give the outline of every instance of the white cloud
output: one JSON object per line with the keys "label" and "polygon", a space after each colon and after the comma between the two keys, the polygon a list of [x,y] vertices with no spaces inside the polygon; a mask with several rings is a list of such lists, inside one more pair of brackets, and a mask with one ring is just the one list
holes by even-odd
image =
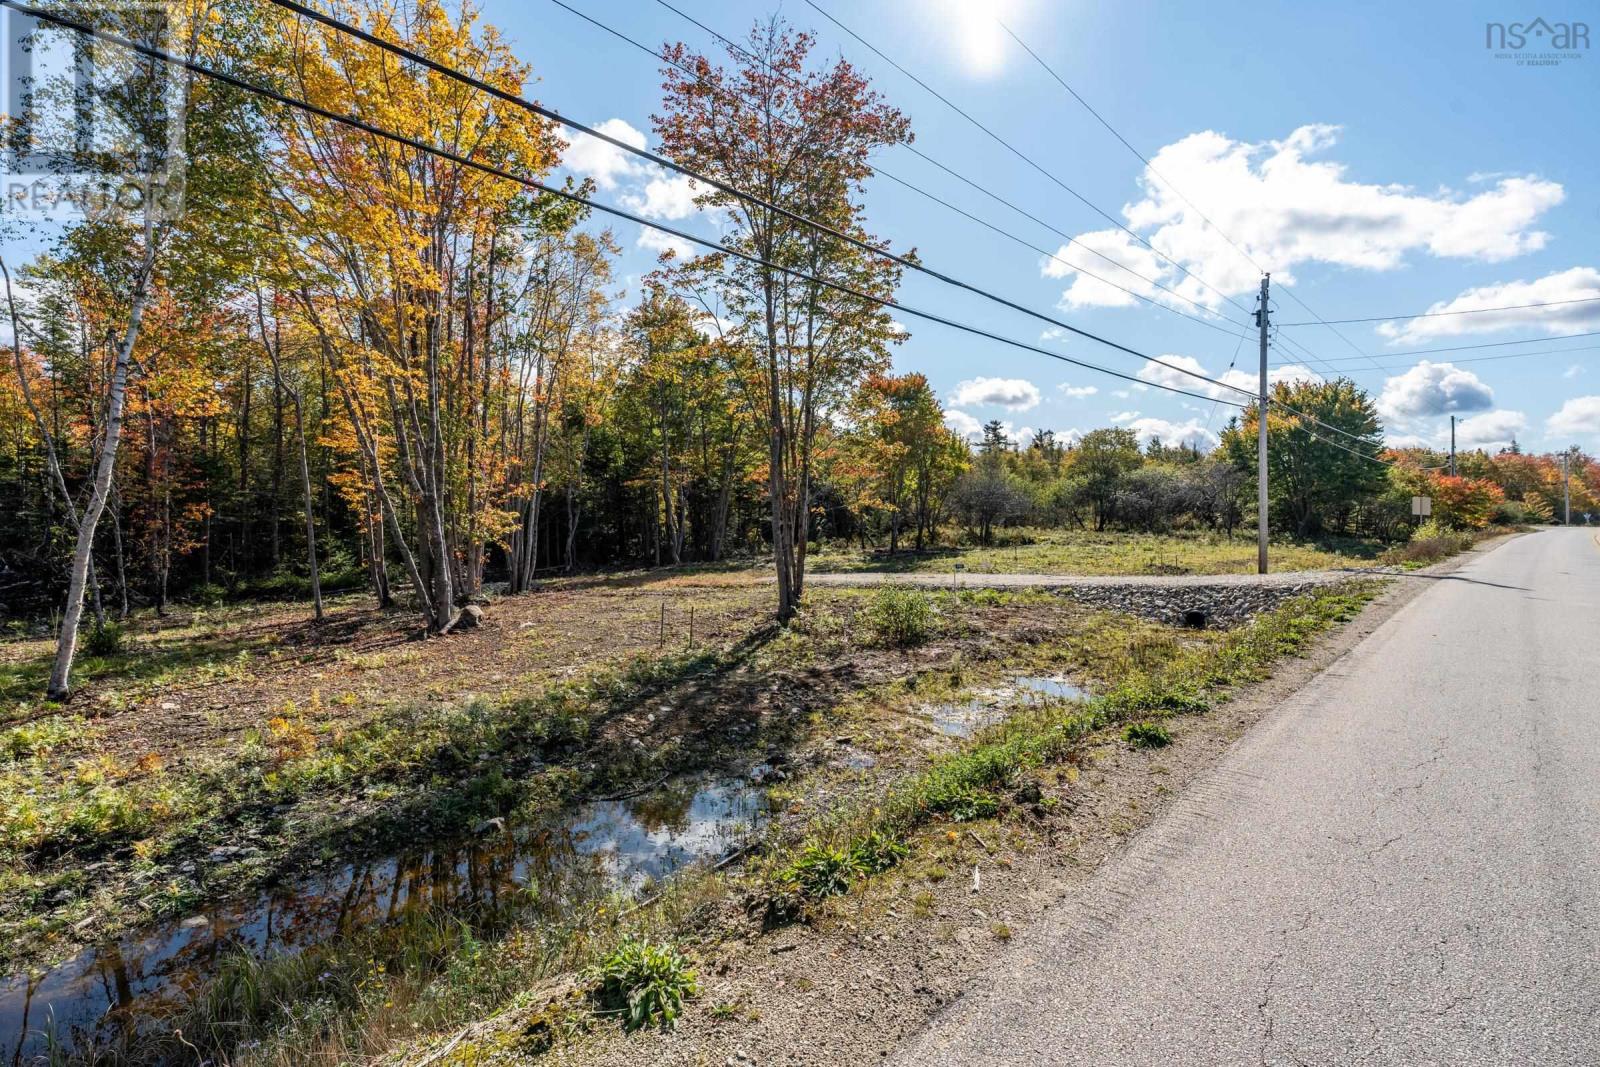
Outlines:
{"label": "white cloud", "polygon": [[1600,434],[1600,396],[1591,395],[1568,399],[1559,410],[1546,420],[1546,430],[1551,435],[1574,436]]}
{"label": "white cloud", "polygon": [[[1197,278],[1231,295],[1254,292],[1259,282],[1257,262],[1291,284],[1296,265],[1315,262],[1369,270],[1394,270],[1412,253],[1495,262],[1545,247],[1549,235],[1533,227],[1542,215],[1566,197],[1562,185],[1530,175],[1501,177],[1468,195],[1444,188],[1428,193],[1392,183],[1376,184],[1351,180],[1343,163],[1308,158],[1337,144],[1339,126],[1307,124],[1280,141],[1245,143],[1208,129],[1161,148],[1140,178],[1143,197],[1122,209],[1129,226],[1193,273],[1185,274],[1118,231],[1095,231],[1081,235],[1088,246],[1206,306],[1218,307],[1223,299]],[[1126,306],[1130,297],[1051,260],[1041,265],[1045,276],[1073,278],[1062,299],[1069,305]],[[1095,271],[1143,292],[1149,288],[1130,275],[1068,246],[1061,258]],[[1174,193],[1156,172],[1171,180],[1199,210]],[[1249,253],[1249,259],[1229,243],[1229,238]]]}
{"label": "white cloud", "polygon": [[1099,392],[1098,387],[1092,385],[1080,386],[1075,386],[1068,383],[1061,383],[1056,387],[1064,396],[1074,399],[1080,399],[1095,395]]}
{"label": "white cloud", "polygon": [[1141,413],[1138,411],[1124,411],[1110,415],[1108,421],[1115,425],[1119,425],[1125,423],[1130,423],[1139,418]]}
{"label": "white cloud", "polygon": [[692,179],[679,175],[669,176],[652,166],[656,174],[647,180],[639,192],[627,194],[620,198],[623,206],[649,217],[666,220],[687,219],[699,210],[693,201],[700,189]]}
{"label": "white cloud", "polygon": [[[604,190],[613,190],[622,178],[639,175],[644,172],[646,165],[638,162],[636,157],[613,145],[584,133],[578,133],[573,136],[563,161],[568,168],[578,174],[593,178],[598,186]],[[617,140],[638,148],[646,148],[647,142],[646,135],[621,118],[610,118],[596,125],[595,129]]]}
{"label": "white cloud", "polygon": [[1181,423],[1154,417],[1140,417],[1127,422],[1126,428],[1134,430],[1139,436],[1141,443],[1148,445],[1152,440],[1159,439],[1164,445],[1171,446],[1180,444],[1189,445],[1208,450],[1218,443],[1218,435],[1210,430],[1199,418],[1193,418]]}
{"label": "white cloud", "polygon": [[[1259,375],[1235,368],[1214,376],[1195,358],[1176,354],[1163,354],[1159,363],[1146,363],[1137,373],[1138,377],[1153,384],[1182,389],[1212,397],[1248,402],[1241,392],[1255,396],[1259,390]],[[1321,382],[1323,378],[1308,367],[1296,363],[1268,369],[1269,385],[1281,382]],[[1182,371],[1212,378],[1221,385],[1200,380]]]}
{"label": "white cloud", "polygon": [[889,324],[890,333],[895,336],[902,339],[909,338],[911,335],[909,328],[901,321],[891,318]]}
{"label": "white cloud", "polygon": [[1574,379],[1584,373],[1585,369],[1581,364],[1573,364],[1568,366],[1562,374],[1562,378],[1569,380]]}
{"label": "white cloud", "polygon": [[650,227],[642,227],[636,245],[641,248],[660,254],[670,252],[680,261],[690,258],[694,255],[693,246],[681,239]]}
{"label": "white cloud", "polygon": [[1061,245],[1054,254],[1041,260],[1041,272],[1047,278],[1072,278],[1071,283],[1062,295],[1060,306],[1065,309],[1132,306],[1136,301],[1135,292],[1153,299],[1173,299],[1144,279],[1153,279],[1162,272],[1163,262],[1154,252],[1133,240],[1120,230],[1109,229],[1078,234],[1072,243]]}
{"label": "white cloud", "polygon": [[947,409],[944,413],[944,424],[956,435],[969,440],[975,440],[982,437],[982,425],[978,419],[967,413],[956,409]]}
{"label": "white cloud", "polygon": [[979,377],[958,383],[951,395],[952,403],[964,405],[993,405],[1024,412],[1040,403],[1040,390],[1032,383],[1023,379],[1012,379]]}
{"label": "white cloud", "polygon": [[1468,447],[1490,447],[1507,445],[1517,434],[1527,430],[1528,418],[1523,412],[1511,410],[1492,410],[1460,421],[1457,425],[1457,445]]}
{"label": "white cloud", "polygon": [[[1468,289],[1450,300],[1438,302],[1425,309],[1435,317],[1381,323],[1376,331],[1393,342],[1414,342],[1443,337],[1492,333],[1531,327],[1552,335],[1569,335],[1600,329],[1600,270],[1588,267],[1576,267],[1529,281],[1515,281]],[[1516,309],[1458,314],[1478,309],[1503,307]],[[1521,307],[1532,304],[1555,305],[1544,307]]]}
{"label": "white cloud", "polygon": [[1378,412],[1390,420],[1489,409],[1493,402],[1493,391],[1470,371],[1462,370],[1449,363],[1433,363],[1425,360],[1400,375],[1388,378],[1377,403]]}
{"label": "white cloud", "polygon": [[1071,335],[1068,331],[1060,327],[1056,327],[1052,326],[1045,329],[1039,334],[1039,341],[1067,343]]}

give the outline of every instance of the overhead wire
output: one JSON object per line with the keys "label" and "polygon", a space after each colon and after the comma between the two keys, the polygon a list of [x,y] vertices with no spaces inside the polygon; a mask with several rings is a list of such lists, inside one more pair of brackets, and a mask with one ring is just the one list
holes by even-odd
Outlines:
{"label": "overhead wire", "polygon": [[1103,338],[1070,323],[933,268],[844,231],[809,218],[779,204],[569,118],[554,109],[536,103],[357,27],[293,0],[268,0],[270,3],[327,26],[535,114],[601,140],[655,164],[794,221],[872,254],[1050,325],[1150,361],[1184,375],[1248,395],[1248,391],[1234,387]]}
{"label": "overhead wire", "polygon": [[[1196,399],[1211,400],[1215,397],[1147,380],[1011,338],[891,299],[863,292],[846,285],[765,260],[760,257],[567,190],[538,181],[383,128],[352,115],[339,113],[163,50],[15,0],[0,0],[1,5],[109,44],[116,45],[318,117],[496,177],[654,229],[674,237],[855,298],[1103,374]],[[1085,334],[1093,340],[1146,359],[1153,358],[1092,334]],[[1244,405],[1223,400],[1236,408]]]}

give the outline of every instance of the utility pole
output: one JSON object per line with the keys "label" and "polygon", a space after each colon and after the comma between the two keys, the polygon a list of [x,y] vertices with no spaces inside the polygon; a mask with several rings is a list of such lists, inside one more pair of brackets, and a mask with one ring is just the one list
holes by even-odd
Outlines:
{"label": "utility pole", "polygon": [[1260,358],[1258,408],[1258,574],[1268,574],[1268,433],[1267,418],[1268,396],[1268,363],[1269,293],[1270,273],[1264,273],[1261,284],[1259,305],[1256,315],[1259,332],[1259,354]]}
{"label": "utility pole", "polygon": [[1457,477],[1456,446],[1456,416],[1452,414],[1450,417],[1450,453],[1449,472],[1451,477]]}
{"label": "utility pole", "polygon": [[1563,479],[1564,525],[1571,526],[1570,493],[1570,463],[1572,456],[1572,449],[1570,448],[1562,453],[1561,460]]}

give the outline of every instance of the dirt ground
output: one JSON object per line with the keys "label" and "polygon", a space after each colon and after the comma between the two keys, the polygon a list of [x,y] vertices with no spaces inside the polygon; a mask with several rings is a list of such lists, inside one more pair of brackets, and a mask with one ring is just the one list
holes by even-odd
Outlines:
{"label": "dirt ground", "polygon": [[399,702],[453,701],[515,694],[633,654],[682,647],[691,641],[709,645],[743,636],[770,612],[770,591],[762,589],[757,572],[736,570],[672,576],[642,573],[553,581],[535,595],[493,598],[482,628],[421,641],[415,616],[402,610],[380,612],[366,595],[337,598],[320,626],[311,624],[307,604],[267,604],[204,610],[178,609],[164,619],[138,619],[123,657],[134,668],[80,671],[73,702],[61,709],[32,699],[27,684],[47,663],[54,641],[39,637],[0,644],[0,662],[14,673],[8,696],[14,701],[0,725],[35,722],[60,714],[82,715],[103,734],[103,753],[131,763],[153,754],[170,767],[227,746],[287,706],[314,719],[355,726]]}
{"label": "dirt ground", "polygon": [[877,1062],[959,996],[967,982],[1021,929],[1070,898],[1104,865],[1115,860],[1135,834],[1172,807],[1231,744],[1317,673],[1331,665],[1422,589],[1423,580],[1396,581],[1354,620],[1318,642],[1310,654],[1284,664],[1271,679],[1247,688],[1208,714],[1173,720],[1174,743],[1163,749],[1138,750],[1111,739],[1092,747],[1079,767],[1068,766],[1045,783],[1045,796],[1060,799],[1052,811],[1036,808],[1034,818],[979,829],[937,828],[929,854],[835,902],[818,922],[765,934],[749,923],[702,955],[701,996],[676,1031],[628,1034],[605,1028],[550,1052],[550,1062],[579,1067],[607,1065],[806,1064],[829,1065]]}

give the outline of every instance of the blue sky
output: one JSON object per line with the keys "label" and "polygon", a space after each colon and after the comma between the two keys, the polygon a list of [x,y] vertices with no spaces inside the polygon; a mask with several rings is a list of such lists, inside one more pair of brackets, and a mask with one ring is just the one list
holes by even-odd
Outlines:
{"label": "blue sky", "polygon": [[[1586,48],[1555,66],[1529,66],[1486,46],[1486,23],[1583,20],[1586,6],[1537,12],[1494,3],[1346,4],[1167,4],[1070,0],[817,0],[825,8],[1041,165],[1033,170],[800,0],[784,0],[778,11],[818,36],[817,59],[849,58],[912,120],[918,148],[1050,225],[1025,219],[900,147],[879,153],[882,167],[1054,254],[1047,259],[881,177],[867,189],[870,230],[935,267],[1152,356],[1253,388],[1257,342],[1228,335],[1249,319],[1262,264],[1274,273],[1275,375],[1348,374],[1376,396],[1391,442],[1444,445],[1454,412],[1462,446],[1499,447],[1514,434],[1527,448],[1600,447],[1600,334],[1600,299],[1600,275],[1600,156],[1592,110],[1600,94],[1600,54]],[[1231,409],[1131,384],[904,316],[911,335],[895,352],[897,370],[925,372],[963,433],[998,417],[1019,436],[1044,428],[1063,436],[1114,423],[1167,439],[1210,443]],[[528,93],[573,118],[654,147],[649,118],[660,102],[658,61],[548,0],[484,0],[484,13],[535,72]],[[1193,389],[1207,386],[1082,338],[1051,336],[1040,322],[909,273],[900,299],[1072,357]],[[599,181],[599,197],[713,237],[713,220],[694,211],[682,183],[597,142],[578,140],[566,156],[570,169]],[[653,0],[566,0],[573,7],[651,46],[681,40],[720,59],[715,40]],[[773,6],[724,0],[672,0],[709,27],[739,37]],[[1009,38],[992,16],[997,13],[1149,160],[1157,177]],[[1560,301],[1560,307],[1342,325],[1338,331],[1289,323]],[[626,221],[614,225],[625,252],[619,275],[631,290],[662,244]],[[1056,178],[1172,259],[1133,241],[1063,189]],[[1417,351],[1545,338],[1548,342],[1440,352]],[[1078,266],[1149,298],[1141,301],[1077,271]],[[1208,320],[1210,328],[1149,301]]]}
{"label": "blue sky", "polygon": [[[1253,306],[1258,270],[1199,219],[1196,209],[1274,274],[1276,318],[1286,324],[1314,317],[1280,290],[1284,282],[1323,319],[1600,298],[1600,182],[1591,108],[1600,95],[1600,55],[1585,50],[1555,66],[1526,66],[1485,47],[1486,22],[1584,19],[1584,10],[1527,12],[1506,4],[1186,4],[931,0],[817,0],[820,4],[1091,201],[1247,309]],[[880,154],[885,168],[1059,256],[1048,260],[880,177],[868,188],[869,226],[899,249],[915,247],[928,263],[1152,355],[1220,376],[1229,365],[1237,340],[1101,285],[1071,268],[1086,269],[1223,325],[1246,315],[1126,236],[802,3],[786,0],[781,13],[819,36],[818,55],[848,57],[912,120],[919,148],[1080,240],[1076,248],[899,148]],[[1282,328],[1302,349],[1274,346],[1279,373],[1348,373],[1379,398],[1392,441],[1444,444],[1452,411],[1463,443],[1497,447],[1513,433],[1527,447],[1600,446],[1600,339],[1599,302],[1541,309],[1338,326]],[[911,336],[896,352],[896,369],[926,372],[962,429],[996,416],[1015,427],[1070,433],[1113,423],[1205,442],[1229,412],[907,318]],[[485,12],[536,70],[531,93],[573,118],[646,135],[660,95],[656,61],[546,0],[487,0]],[[682,40],[712,54],[716,42],[662,6],[642,0],[569,0],[573,6],[648,44]],[[659,175],[624,165],[592,142],[571,156],[577,169],[603,177],[602,199],[647,206],[665,218],[686,209]],[[1041,323],[911,274],[900,297],[1027,342],[1041,343]],[[999,15],[1157,167],[1158,179],[992,22]],[[676,6],[725,34],[742,33],[768,5],[686,0]],[[1134,373],[1141,361],[1080,338],[1042,340],[1067,355]],[[618,224],[630,282],[654,262],[633,223]],[[1415,350],[1556,336],[1548,343],[1405,356]],[[1148,286],[1117,263],[1202,303],[1207,312]],[[1255,338],[1239,345],[1239,371],[1255,370]],[[673,222],[711,236],[709,221],[690,214]]]}

